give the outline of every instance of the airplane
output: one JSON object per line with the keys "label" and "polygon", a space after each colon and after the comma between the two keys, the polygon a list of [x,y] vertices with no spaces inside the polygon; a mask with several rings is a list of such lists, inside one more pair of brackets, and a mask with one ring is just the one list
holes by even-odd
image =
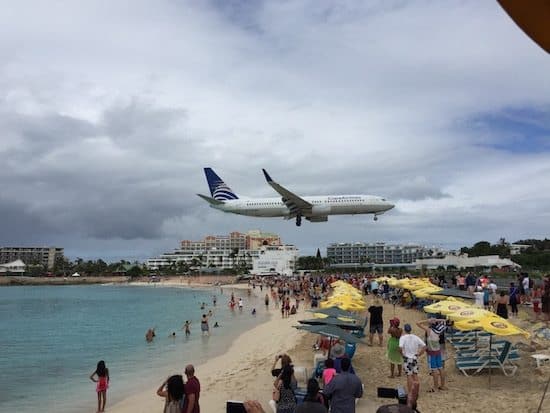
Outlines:
{"label": "airplane", "polygon": [[267,182],[281,197],[263,198],[250,198],[240,197],[216,174],[212,168],[206,167],[204,171],[211,195],[210,197],[202,194],[196,194],[209,203],[212,208],[220,210],[224,212],[257,217],[282,217],[287,220],[295,219],[296,226],[301,226],[302,217],[313,223],[328,221],[328,215],[334,215],[374,214],[374,220],[378,221],[378,216],[395,207],[383,197],[369,195],[343,195],[299,196],[275,182],[264,168],[262,170]]}

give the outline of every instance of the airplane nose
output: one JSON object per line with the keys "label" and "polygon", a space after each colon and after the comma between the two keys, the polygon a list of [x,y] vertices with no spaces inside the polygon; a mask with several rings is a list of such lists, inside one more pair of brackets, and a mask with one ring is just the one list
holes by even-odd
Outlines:
{"label": "airplane nose", "polygon": [[393,209],[395,205],[390,203],[388,203],[388,210]]}

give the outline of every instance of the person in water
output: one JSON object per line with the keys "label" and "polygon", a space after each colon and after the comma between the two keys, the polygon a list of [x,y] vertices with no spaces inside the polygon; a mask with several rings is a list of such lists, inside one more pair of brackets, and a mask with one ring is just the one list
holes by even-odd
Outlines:
{"label": "person in water", "polygon": [[220,326],[217,321],[216,321],[213,326],[215,328],[221,327]]}
{"label": "person in water", "polygon": [[96,389],[98,401],[98,407],[97,412],[104,412],[106,401],[106,394],[109,382],[109,372],[108,368],[106,368],[104,360],[100,360],[97,364],[96,370],[90,375],[90,380],[96,383]]}
{"label": "person in water", "polygon": [[208,318],[206,314],[204,314],[202,315],[201,324],[201,330],[203,335],[209,335],[209,329]]}
{"label": "person in water", "polygon": [[185,332],[186,337],[187,336],[191,334],[190,329],[190,322],[187,320],[186,320],[184,325],[183,328]]}
{"label": "person in water", "polygon": [[155,333],[154,328],[149,328],[145,336],[147,342],[152,342],[154,337],[155,337]]}

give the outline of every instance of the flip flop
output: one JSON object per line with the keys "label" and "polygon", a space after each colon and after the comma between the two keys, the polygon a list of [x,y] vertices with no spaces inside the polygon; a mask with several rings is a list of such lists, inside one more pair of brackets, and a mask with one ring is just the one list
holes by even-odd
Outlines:
{"label": "flip flop", "polygon": [[432,389],[427,390],[428,393],[435,393],[435,389],[431,388]]}

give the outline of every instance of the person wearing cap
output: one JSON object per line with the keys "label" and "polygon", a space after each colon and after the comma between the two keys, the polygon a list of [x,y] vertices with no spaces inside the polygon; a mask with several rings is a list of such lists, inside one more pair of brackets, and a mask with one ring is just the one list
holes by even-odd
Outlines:
{"label": "person wearing cap", "polygon": [[[330,357],[334,359],[334,367],[337,373],[341,373],[342,369],[342,360],[346,358],[346,359],[350,360],[351,365],[351,361],[348,357],[345,350],[345,347],[339,340],[332,348],[330,352]],[[350,365],[349,373],[355,374],[354,367]]]}
{"label": "person wearing cap", "polygon": [[441,319],[435,319],[431,318],[417,323],[417,326],[423,329],[426,333],[426,352],[428,356],[428,363],[433,379],[433,388],[428,391],[433,392],[437,389],[442,390],[446,390],[445,383],[445,374],[443,366],[442,351],[440,343],[440,335],[446,328],[445,320]]}
{"label": "person wearing cap", "polygon": [[403,367],[405,373],[407,377],[407,384],[408,394],[407,405],[412,408],[415,408],[419,390],[418,367],[418,358],[425,352],[426,346],[424,342],[417,336],[411,333],[412,332],[412,328],[410,324],[404,324],[404,333],[399,340],[399,347],[404,360]]}
{"label": "person wearing cap", "polygon": [[388,333],[390,336],[387,343],[387,357],[390,363],[390,378],[394,377],[395,366],[397,365],[398,374],[396,376],[401,377],[402,371],[403,357],[399,349],[399,340],[402,334],[402,330],[399,326],[400,322],[399,318],[395,317],[390,320],[390,326],[388,330]]}

